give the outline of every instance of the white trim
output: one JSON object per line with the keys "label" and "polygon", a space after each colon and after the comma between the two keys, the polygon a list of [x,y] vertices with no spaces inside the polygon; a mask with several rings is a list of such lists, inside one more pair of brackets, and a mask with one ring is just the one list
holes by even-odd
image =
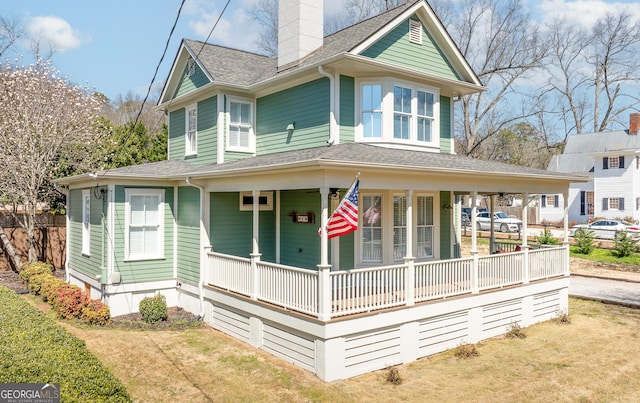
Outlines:
{"label": "white trim", "polygon": [[217,120],[216,124],[217,132],[217,151],[217,163],[220,164],[224,162],[225,145],[226,131],[226,127],[225,98],[224,94],[217,94]]}
{"label": "white trim", "polygon": [[173,211],[172,215],[173,223],[173,243],[172,247],[173,261],[173,274],[174,278],[178,278],[178,223],[179,215],[178,217],[179,197],[178,193],[179,187],[176,185],[174,185]]}
{"label": "white trim", "polygon": [[[185,156],[191,156],[197,154],[198,134],[198,109],[197,104],[191,104],[185,108]],[[193,138],[191,137],[190,124],[190,117],[189,115],[191,111],[195,112],[195,127],[193,133]]]}
{"label": "white trim", "polygon": [[115,248],[114,244],[115,226],[115,185],[110,183],[107,187],[107,201],[108,199],[107,214],[108,219],[107,226],[107,240],[108,238],[107,247],[107,280],[111,280],[111,274],[115,272],[115,258],[114,254]]}
{"label": "white trim", "polygon": [[[125,255],[124,260],[127,261],[141,260],[164,259],[164,205],[165,189],[153,189],[125,188]],[[159,200],[158,207],[158,249],[156,253],[141,254],[135,255],[131,255],[129,248],[130,241],[129,237],[130,229],[130,223],[131,209],[130,200],[132,196],[158,196]]]}
{"label": "white trim", "polygon": [[82,248],[81,252],[83,255],[90,256],[91,234],[91,189],[83,189],[82,192],[81,204],[82,214]]}
{"label": "white trim", "polygon": [[[253,99],[230,96],[226,96],[226,122],[225,126],[226,136],[226,150],[231,151],[249,153],[254,153],[256,145],[255,134],[256,111],[255,102]],[[246,147],[230,144],[230,124],[231,120],[230,113],[231,102],[235,103],[248,104],[250,108],[249,115],[251,120],[248,134],[247,145]]]}

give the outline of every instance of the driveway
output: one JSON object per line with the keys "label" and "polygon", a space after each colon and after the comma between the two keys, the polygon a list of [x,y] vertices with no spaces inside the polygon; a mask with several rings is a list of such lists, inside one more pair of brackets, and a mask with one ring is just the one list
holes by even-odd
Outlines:
{"label": "driveway", "polygon": [[571,296],[595,300],[632,307],[640,309],[640,282],[609,278],[578,275],[572,273],[570,278],[569,295]]}

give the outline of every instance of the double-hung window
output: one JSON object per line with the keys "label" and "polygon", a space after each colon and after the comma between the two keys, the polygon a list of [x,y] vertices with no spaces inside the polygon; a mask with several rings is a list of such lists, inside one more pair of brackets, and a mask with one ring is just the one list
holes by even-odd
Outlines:
{"label": "double-hung window", "polygon": [[163,215],[164,207],[164,189],[125,189],[126,208],[125,217],[125,223],[126,229],[125,238],[125,254],[127,260],[155,259],[164,257]]}
{"label": "double-hung window", "polygon": [[253,124],[253,103],[249,101],[230,97],[227,102],[228,118],[228,135],[227,148],[232,151],[249,152],[253,152],[255,146]]}
{"label": "double-hung window", "polygon": [[90,206],[91,194],[90,190],[86,189],[82,191],[82,255],[90,255]]}
{"label": "double-hung window", "polygon": [[185,155],[193,155],[197,153],[197,105],[193,105],[186,108],[186,121],[185,128],[186,126],[185,143]]}
{"label": "double-hung window", "polygon": [[401,260],[407,254],[407,225],[406,218],[407,204],[405,196],[396,195],[393,199],[393,212],[394,226],[393,230],[394,246],[394,260]]}
{"label": "double-hung window", "polygon": [[363,210],[362,219],[362,242],[361,246],[363,262],[382,262],[382,199],[382,194],[366,195],[362,196],[362,206]]}
{"label": "double-hung window", "polygon": [[433,196],[417,196],[416,203],[416,210],[417,244],[417,257],[422,258],[433,257],[433,244],[434,222],[434,214],[433,210],[434,200]]}
{"label": "double-hung window", "polygon": [[381,141],[391,143],[399,143],[420,146],[439,147],[439,125],[437,117],[439,113],[439,93],[437,89],[406,82],[401,82],[390,79],[370,80],[359,82],[359,119],[357,133],[357,138],[361,141]]}

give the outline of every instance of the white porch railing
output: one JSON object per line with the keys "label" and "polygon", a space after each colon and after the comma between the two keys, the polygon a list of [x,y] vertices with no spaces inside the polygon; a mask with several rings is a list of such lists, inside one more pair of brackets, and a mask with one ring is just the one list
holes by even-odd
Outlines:
{"label": "white porch railing", "polygon": [[[409,262],[398,265],[330,272],[323,275],[318,271],[298,268],[212,252],[208,252],[207,284],[242,295],[326,320],[335,317],[400,306],[411,305],[420,302],[479,292],[492,289],[516,285],[547,278],[568,275],[568,247],[555,247],[536,250],[507,253],[485,256],[420,263]],[[320,289],[329,289],[330,293],[321,293]],[[329,303],[322,298],[326,294]]]}

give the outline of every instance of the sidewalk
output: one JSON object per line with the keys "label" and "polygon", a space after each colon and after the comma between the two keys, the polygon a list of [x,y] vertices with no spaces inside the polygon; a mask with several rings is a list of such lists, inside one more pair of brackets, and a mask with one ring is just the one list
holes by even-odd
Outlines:
{"label": "sidewalk", "polygon": [[640,268],[636,271],[630,271],[630,269],[635,268],[635,266],[627,267],[621,265],[615,266],[607,265],[583,259],[575,258],[570,258],[570,269],[571,275],[577,275],[581,276],[602,278],[640,283]]}

